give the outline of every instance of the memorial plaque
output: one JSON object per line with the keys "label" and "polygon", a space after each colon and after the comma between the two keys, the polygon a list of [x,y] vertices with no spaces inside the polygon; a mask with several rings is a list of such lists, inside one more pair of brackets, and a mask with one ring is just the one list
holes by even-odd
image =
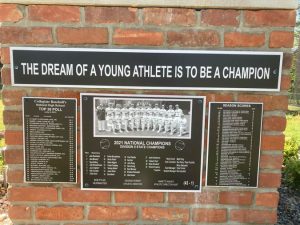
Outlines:
{"label": "memorial plaque", "polygon": [[76,183],[77,172],[76,171],[77,160],[76,151],[76,116],[77,118],[76,109],[76,99],[50,98],[39,98],[23,97],[23,126],[24,136],[25,182],[54,183],[65,182]]}
{"label": "memorial plaque", "polygon": [[222,103],[210,103],[209,120],[208,154],[207,157],[206,186],[229,186],[252,187],[257,187],[258,177],[258,172],[260,149],[261,129],[262,119],[263,103],[224,102]]}
{"label": "memorial plaque", "polygon": [[81,178],[82,189],[90,190],[105,189],[113,190],[182,191],[200,191],[201,187],[203,148],[205,97],[196,97],[140,95],[112,95],[88,94],[82,93],[81,98]]}
{"label": "memorial plaque", "polygon": [[106,88],[165,89],[182,90],[219,90],[258,91],[279,91],[280,87],[282,60],[282,52],[234,51],[210,51],[188,50],[157,50],[135,49],[108,49],[76,48],[52,48],[12,47],[11,52],[12,74],[12,84],[18,86],[76,87],[93,88]]}

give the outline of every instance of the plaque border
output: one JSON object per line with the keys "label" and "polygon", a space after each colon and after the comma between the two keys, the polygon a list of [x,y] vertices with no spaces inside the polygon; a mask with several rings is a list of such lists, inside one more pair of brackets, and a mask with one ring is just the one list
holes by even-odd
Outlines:
{"label": "plaque border", "polygon": [[[228,51],[216,50],[195,50],[191,49],[187,50],[173,49],[132,49],[126,48],[122,49],[114,48],[111,49],[107,48],[82,48],[45,47],[10,47],[10,51],[11,73],[11,82],[12,86],[29,87],[53,87],[76,88],[86,88],[90,89],[92,88],[115,89],[132,89],[139,90],[143,89],[150,90],[215,90],[219,91],[220,89],[228,91],[241,91],[243,92],[252,91],[261,92],[259,91],[272,92],[280,92],[282,74],[283,52],[275,51],[270,52],[266,51],[234,51],[226,50]],[[210,54],[245,55],[275,55],[280,56],[279,65],[279,72],[277,82],[277,88],[241,88],[219,87],[172,87],[168,86],[164,87],[142,86],[120,86],[94,85],[83,85],[47,84],[23,84],[15,83],[14,74],[14,68],[13,51],[16,50],[39,51],[60,51],[64,52],[66,51],[71,52],[75,51],[88,52],[113,52],[142,53],[160,53],[169,54],[174,53],[197,54]]]}
{"label": "plaque border", "polygon": [[182,190],[160,189],[133,189],[101,188],[84,188],[83,185],[83,148],[83,144],[82,146],[83,140],[82,135],[83,131],[80,127],[80,168],[81,175],[80,178],[80,190],[103,191],[113,191],[136,192],[178,192],[176,193],[183,192],[190,192],[194,193],[198,192],[202,192],[203,180],[202,182],[203,172],[203,164],[204,160],[203,158],[205,149],[204,148],[205,129],[206,105],[206,96],[199,96],[177,95],[160,95],[126,94],[117,94],[95,93],[80,93],[80,124],[82,124],[82,95],[89,96],[93,96],[122,97],[146,97],[144,98],[150,97],[169,98],[174,99],[172,98],[193,99],[203,99],[203,107],[202,111],[203,115],[202,122],[203,126],[202,127],[202,141],[200,146],[202,150],[201,155],[200,165],[200,169],[199,190]]}
{"label": "plaque border", "polygon": [[[24,166],[24,174],[23,179],[24,177],[24,183],[35,183],[44,184],[49,183],[53,184],[57,183],[61,184],[64,183],[73,184],[77,184],[78,180],[78,172],[77,165],[78,167],[77,159],[78,161],[77,154],[77,146],[78,148],[77,139],[77,133],[78,135],[77,128],[77,118],[78,120],[77,112],[78,114],[77,105],[77,99],[75,98],[60,98],[54,97],[56,98],[48,97],[30,97],[24,96],[26,97],[22,97],[22,114],[23,124],[22,122],[23,128],[23,148]],[[75,100],[75,129],[76,131],[74,137],[75,135],[75,161],[75,171],[76,175],[75,178],[75,182],[42,182],[30,181],[26,181],[26,164],[25,145],[25,131],[24,109],[24,100],[29,98],[30,99],[57,99]]]}
{"label": "plaque border", "polygon": [[[264,103],[262,102],[209,102],[208,117],[207,139],[206,156],[206,167],[205,186],[208,187],[217,187],[236,188],[258,188],[259,184],[259,174],[260,170],[259,166],[260,164],[261,146],[262,132],[263,126],[262,128],[263,123],[264,109]],[[233,186],[227,185],[229,186],[219,186],[207,185],[208,167],[209,146],[209,141],[210,141],[209,137],[210,133],[210,120],[211,104],[215,104],[213,103],[230,104],[255,104],[262,105],[261,121],[259,147],[258,157],[257,172],[257,179],[256,186]]]}

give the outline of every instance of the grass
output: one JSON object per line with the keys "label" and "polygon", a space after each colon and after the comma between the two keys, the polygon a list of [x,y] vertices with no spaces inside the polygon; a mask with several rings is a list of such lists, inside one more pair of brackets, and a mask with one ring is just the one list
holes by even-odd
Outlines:
{"label": "grass", "polygon": [[287,124],[286,129],[284,133],[285,133],[286,139],[289,139],[293,137],[297,140],[298,145],[300,145],[300,115],[294,115],[296,116],[288,115],[287,116]]}
{"label": "grass", "polygon": [[299,106],[289,105],[288,108],[289,111],[300,111],[300,107]]}

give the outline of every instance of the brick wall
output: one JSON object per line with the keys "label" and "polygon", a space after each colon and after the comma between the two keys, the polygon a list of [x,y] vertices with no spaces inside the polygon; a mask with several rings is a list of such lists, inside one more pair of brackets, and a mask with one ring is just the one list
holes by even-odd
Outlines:
{"label": "brick wall", "polygon": [[[277,215],[276,211],[278,200],[277,188],[280,184],[282,157],[284,138],[283,132],[286,124],[285,113],[288,104],[287,91],[290,84],[289,69],[291,65],[292,57],[290,49],[293,45],[293,28],[295,24],[295,10],[264,10],[204,9],[200,10],[179,8],[145,8],[39,5],[0,4],[0,40],[1,45],[2,80],[4,87],[2,93],[5,108],[4,115],[6,148],[4,161],[9,165],[8,178],[10,185],[8,193],[12,206],[8,214],[15,224],[59,224],[63,225],[96,224],[182,224],[213,223],[236,224],[242,223],[275,224]],[[23,88],[11,86],[9,51],[9,46],[36,46],[118,48],[196,49],[280,51],[284,51],[283,73],[280,93],[261,92],[203,91],[180,91],[184,95],[205,95],[208,101],[251,101],[264,103],[264,111],[259,184],[258,189],[226,188],[203,188],[203,193],[169,193],[81,191],[79,185],[45,184],[24,184],[21,96],[78,97],[80,92],[119,93],[136,93],[131,90],[85,90],[54,88]],[[178,94],[178,91],[138,91],[138,93],[157,94]]]}

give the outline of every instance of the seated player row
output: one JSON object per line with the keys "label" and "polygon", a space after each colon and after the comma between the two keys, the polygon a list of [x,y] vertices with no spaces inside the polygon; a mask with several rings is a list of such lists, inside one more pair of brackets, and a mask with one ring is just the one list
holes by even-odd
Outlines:
{"label": "seated player row", "polygon": [[[171,104],[166,110],[163,104],[160,109],[157,103],[152,109],[151,104],[141,104],[137,103],[135,108],[133,103],[128,106],[124,105],[122,108],[121,104],[116,104],[116,107],[114,108],[112,103],[109,103],[108,107],[105,110],[105,119],[106,123],[105,126],[98,126],[99,131],[110,131],[114,133],[122,133],[123,131],[127,132],[132,131],[154,131],[165,133],[172,135],[176,133],[180,136],[182,136],[186,130],[187,121],[183,112],[182,109],[180,109],[178,104],[175,104],[175,110]],[[97,107],[97,112],[102,107],[101,105]]]}

